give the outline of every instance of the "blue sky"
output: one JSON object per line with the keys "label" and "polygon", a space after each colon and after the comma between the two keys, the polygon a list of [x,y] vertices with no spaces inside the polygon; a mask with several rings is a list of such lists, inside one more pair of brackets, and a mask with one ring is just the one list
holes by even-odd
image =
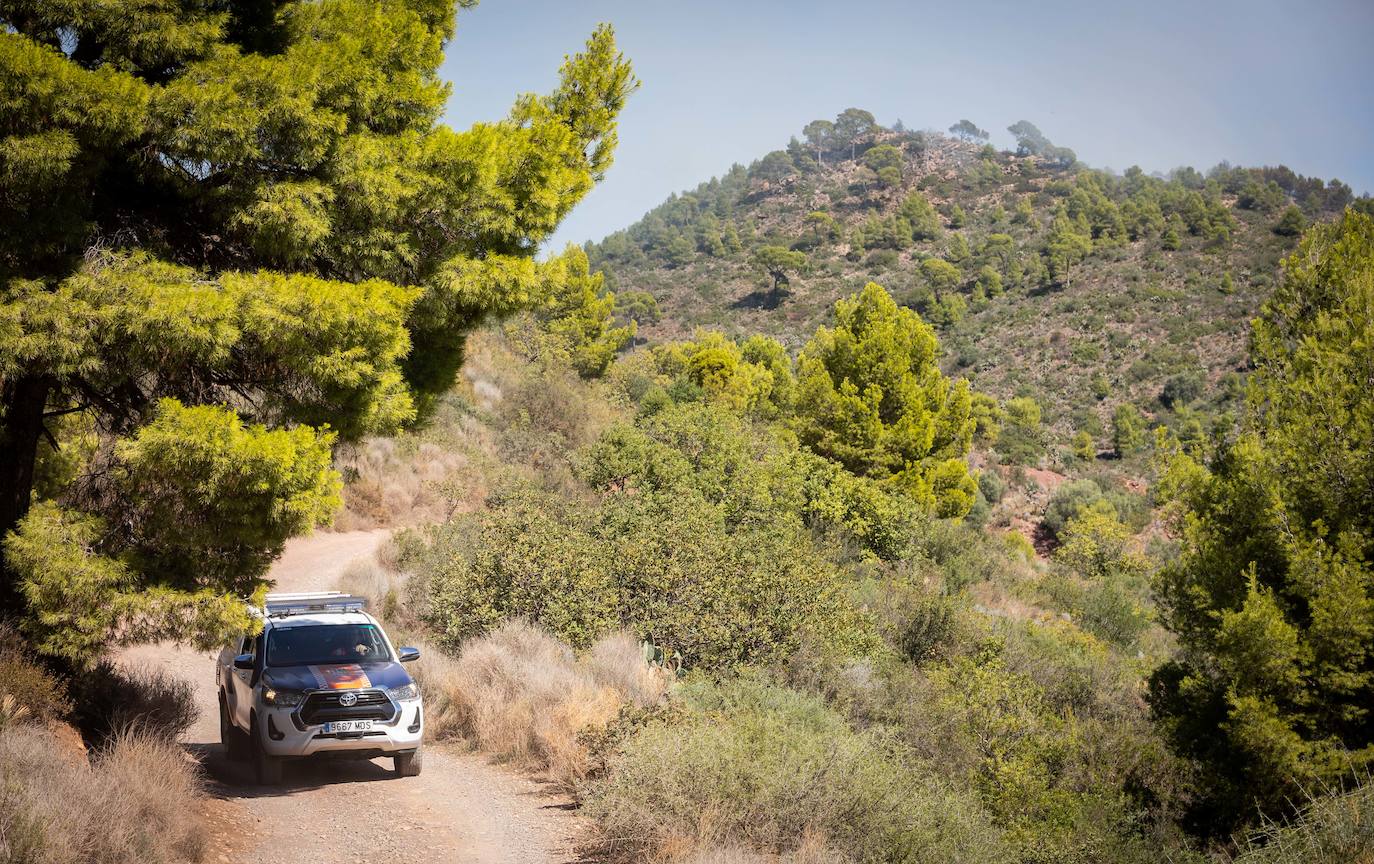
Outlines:
{"label": "blue sky", "polygon": [[868,108],[887,126],[900,117],[910,128],[944,129],[964,116],[994,133],[993,142],[1008,147],[1007,125],[1028,118],[1058,144],[1071,146],[1085,163],[1120,170],[1134,163],[1151,172],[1187,164],[1204,169],[1224,159],[1243,165],[1284,164],[1303,174],[1341,178],[1359,193],[1374,191],[1374,0],[1288,3],[1154,0],[1150,2],[895,2],[875,0],[767,2],[702,0],[486,0],[476,9],[460,12],[457,35],[449,45],[443,75],[455,85],[446,120],[455,127],[502,117],[518,92],[550,90],[564,54],[576,51],[599,21],[614,23],[619,43],[644,83],[622,116],[616,163],[605,180],[565,222],[552,243],[597,239],[629,224],[666,197],[781,146],[807,122],[853,106]]}

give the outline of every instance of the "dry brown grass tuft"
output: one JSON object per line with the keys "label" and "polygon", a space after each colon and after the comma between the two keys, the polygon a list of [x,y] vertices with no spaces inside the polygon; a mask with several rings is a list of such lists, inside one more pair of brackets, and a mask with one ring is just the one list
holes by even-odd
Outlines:
{"label": "dry brown grass tuft", "polygon": [[73,719],[88,741],[98,745],[118,737],[125,729],[136,728],[170,742],[174,741],[191,726],[199,715],[190,682],[161,669],[144,666],[118,666],[107,660],[102,661],[75,680],[72,687]]}
{"label": "dry brown grass tuft", "polygon": [[207,845],[207,833],[195,806],[202,793],[198,768],[176,744],[150,732],[127,729],[117,734],[88,761],[78,752],[55,746],[49,733],[40,726],[21,726],[0,732],[0,860],[55,864],[155,864],[201,861]]}
{"label": "dry brown grass tuft", "polygon": [[688,839],[673,843],[660,850],[653,860],[654,864],[846,864],[846,858],[828,847],[818,834],[806,834],[797,849],[781,854],[762,853],[744,847],[728,845],[724,846],[714,845],[707,841]]}
{"label": "dry brown grass tuft", "polygon": [[454,683],[458,675],[457,659],[445,653],[432,643],[411,638],[410,644],[420,649],[421,657],[410,665],[410,672],[421,688],[424,695],[425,722],[427,733],[432,738],[443,739],[461,736],[464,730],[462,726],[463,712],[460,708]]}
{"label": "dry brown grass tuft", "polygon": [[337,588],[348,593],[364,597],[367,601],[369,611],[385,620],[394,638],[405,640],[409,635],[424,631],[423,619],[428,601],[425,580],[402,570],[400,563],[401,554],[397,538],[393,536],[380,545],[373,556],[355,561],[346,568],[338,580]]}
{"label": "dry brown grass tuft", "polygon": [[592,646],[583,661],[583,665],[594,680],[618,691],[628,701],[639,707],[648,707],[661,702],[671,678],[663,669],[646,663],[641,642],[626,631],[604,637]]}
{"label": "dry brown grass tuft", "polygon": [[458,733],[481,749],[546,772],[553,781],[571,788],[586,776],[592,758],[581,734],[606,728],[627,701],[642,705],[655,703],[666,689],[631,638],[620,634],[601,640],[580,663],[570,648],[542,630],[521,621],[511,621],[483,637],[469,641],[456,660],[431,650],[423,654],[417,674],[425,694],[430,729],[437,736]]}
{"label": "dry brown grass tuft", "polygon": [[396,438],[371,438],[340,451],[337,466],[348,479],[344,494],[345,508],[336,521],[337,530],[355,530],[443,521],[455,507],[446,490],[450,480],[469,465],[470,459],[466,453],[409,435]]}
{"label": "dry brown grass tuft", "polygon": [[16,721],[23,718],[39,721],[50,721],[65,717],[72,710],[65,684],[42,665],[13,627],[0,621],[0,727],[9,719]]}

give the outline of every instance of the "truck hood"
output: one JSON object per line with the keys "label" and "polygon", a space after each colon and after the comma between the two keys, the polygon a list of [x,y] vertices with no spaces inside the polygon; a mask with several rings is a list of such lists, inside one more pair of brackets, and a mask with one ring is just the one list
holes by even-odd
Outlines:
{"label": "truck hood", "polygon": [[397,688],[411,683],[411,677],[399,662],[388,661],[345,664],[329,664],[302,666],[268,667],[264,673],[276,688],[284,690],[335,690],[381,688]]}

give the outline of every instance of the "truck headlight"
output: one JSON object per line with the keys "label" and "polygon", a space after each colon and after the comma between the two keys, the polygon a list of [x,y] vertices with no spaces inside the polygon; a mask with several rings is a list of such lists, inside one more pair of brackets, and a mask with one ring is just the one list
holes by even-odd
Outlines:
{"label": "truck headlight", "polygon": [[294,707],[300,704],[303,698],[303,693],[299,691],[278,689],[266,682],[262,694],[264,703],[278,707]]}
{"label": "truck headlight", "polygon": [[420,698],[419,688],[413,681],[403,686],[394,688],[388,688],[387,692],[395,701],[411,701]]}

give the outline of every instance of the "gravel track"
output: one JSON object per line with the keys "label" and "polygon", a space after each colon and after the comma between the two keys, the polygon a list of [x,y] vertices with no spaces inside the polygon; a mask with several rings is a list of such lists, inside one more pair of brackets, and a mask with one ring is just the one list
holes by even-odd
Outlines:
{"label": "gravel track", "polygon": [[[477,754],[427,742],[422,775],[403,779],[392,773],[390,760],[328,762],[320,760],[287,763],[281,787],[256,786],[248,764],[227,762],[219,744],[212,655],[173,645],[133,647],[122,654],[121,663],[161,667],[192,683],[201,716],[183,738],[187,748],[206,768],[213,797],[206,812],[214,838],[209,862],[271,861],[280,864],[430,864],[526,864],[576,861],[580,825],[568,799]],[[372,554],[387,535],[385,531],[316,534],[291,541],[271,572],[278,591],[330,590],[347,564]]]}

